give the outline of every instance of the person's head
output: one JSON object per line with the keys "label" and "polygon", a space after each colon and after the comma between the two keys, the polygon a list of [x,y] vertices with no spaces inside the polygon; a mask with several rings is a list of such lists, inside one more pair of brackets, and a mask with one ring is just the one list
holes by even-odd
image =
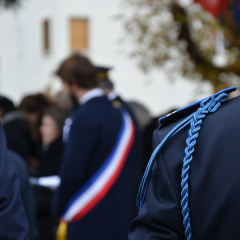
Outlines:
{"label": "person's head", "polygon": [[69,95],[73,95],[79,100],[82,96],[84,94],[88,91],[90,90],[98,87],[98,83],[96,75],[97,75],[97,70],[95,66],[85,57],[80,54],[76,54],[78,53],[72,55],[62,62],[56,72],[56,75],[60,77],[62,80],[65,93]]}
{"label": "person's head", "polygon": [[45,112],[42,119],[42,123],[40,128],[40,132],[42,137],[42,141],[43,145],[48,145],[50,144],[59,137],[62,133],[63,128],[65,121],[68,116],[68,112],[65,110],[58,107],[49,107]]}
{"label": "person's head", "polygon": [[24,97],[20,104],[20,108],[22,111],[24,120],[26,120],[29,125],[31,129],[38,128],[40,127],[41,121],[42,116],[45,109],[52,105],[52,102],[43,94],[34,94],[36,95],[31,95]]}
{"label": "person's head", "polygon": [[15,108],[13,102],[7,98],[2,96],[0,96],[0,119],[2,119],[2,118],[6,113],[14,110]]}

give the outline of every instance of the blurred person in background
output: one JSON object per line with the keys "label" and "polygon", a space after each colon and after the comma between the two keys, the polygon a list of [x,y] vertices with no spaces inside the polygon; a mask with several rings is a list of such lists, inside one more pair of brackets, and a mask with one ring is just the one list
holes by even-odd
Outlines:
{"label": "blurred person in background", "polygon": [[51,100],[45,95],[40,93],[33,95],[29,95],[23,98],[20,104],[20,108],[22,111],[24,120],[27,122],[31,130],[32,134],[33,141],[37,143],[41,142],[41,138],[39,132],[39,128],[41,124],[43,113],[45,109],[52,105],[52,104]]}
{"label": "blurred person in background", "polygon": [[[59,170],[60,163],[62,162],[63,152],[62,131],[64,124],[65,120],[68,116],[68,112],[58,107],[49,107],[45,112],[42,119],[42,123],[40,128],[40,132],[42,141],[42,146],[41,151],[39,155],[39,160],[38,177],[57,175]],[[38,229],[39,231],[38,240],[50,240],[55,239],[56,234],[57,224],[56,220],[51,216],[50,211],[50,205],[53,193],[53,191],[49,189],[45,188],[38,188],[36,192]]]}
{"label": "blurred person in background", "polygon": [[29,175],[27,166],[26,162],[20,155],[13,151],[12,150],[8,150],[8,155],[14,164],[20,179],[20,194],[29,226],[29,239],[32,240],[36,240],[37,233],[36,224],[36,218],[35,205],[33,193],[32,188],[30,185],[29,180]]}
{"label": "blurred person in background", "polygon": [[46,95],[40,93],[33,95],[29,95],[23,98],[20,104],[20,111],[21,109],[23,115],[23,119],[25,120],[29,127],[31,132],[31,158],[28,159],[28,164],[32,174],[34,175],[38,166],[38,155],[39,149],[41,146],[41,136],[39,130],[41,123],[42,117],[45,109],[54,104],[53,103]]}
{"label": "blurred person in background", "polygon": [[29,176],[26,162],[30,154],[30,132],[25,122],[23,121],[21,112],[16,109],[12,101],[6,97],[0,96],[0,117],[6,137],[7,141],[8,155],[13,162],[20,178],[20,193],[27,218],[29,225],[29,234],[30,240],[35,240],[36,231],[35,210],[34,205],[33,192],[28,180]]}
{"label": "blurred person in background", "polygon": [[7,145],[5,136],[3,128],[0,121],[0,181],[1,185],[0,192],[0,239],[28,240],[29,240],[29,228],[27,220],[21,198],[19,193],[20,189],[20,182],[19,177],[13,163],[10,159],[7,153]]}
{"label": "blurred person in background", "polygon": [[29,234],[30,240],[34,240],[36,231],[35,226],[35,213],[34,206],[33,193],[30,185],[28,179],[29,175],[28,173],[26,161],[30,154],[30,132],[25,122],[23,121],[21,112],[16,109],[12,101],[6,97],[0,96],[0,117],[6,137],[7,142],[8,154],[9,157],[13,162],[20,178],[20,194],[23,204],[26,215],[29,225]]}
{"label": "blurred person in background", "polygon": [[[69,134],[69,139],[65,148],[63,161],[60,171],[61,183],[54,196],[52,204],[52,213],[57,217],[61,217],[62,221],[60,225],[58,233],[62,240],[66,229],[66,222],[68,222],[67,235],[67,240],[83,239],[94,240],[98,239],[111,240],[127,240],[127,232],[132,216],[132,204],[134,197],[134,178],[133,174],[135,167],[134,153],[132,150],[132,146],[134,138],[134,127],[130,117],[124,110],[124,117],[122,106],[114,107],[104,94],[103,90],[98,87],[97,75],[97,70],[88,59],[79,54],[74,54],[64,61],[58,69],[57,74],[62,80],[65,91],[77,98],[80,105],[74,113],[73,120]],[[122,149],[119,148],[119,143],[122,143]],[[123,136],[127,137],[123,142]]]}
{"label": "blurred person in background", "polygon": [[6,97],[0,96],[0,119],[2,123],[5,133],[6,136],[8,149],[10,149],[22,156],[25,161],[29,158],[30,155],[31,141],[30,131],[27,125],[23,120],[22,117],[22,113],[18,110],[15,107],[12,101]]}

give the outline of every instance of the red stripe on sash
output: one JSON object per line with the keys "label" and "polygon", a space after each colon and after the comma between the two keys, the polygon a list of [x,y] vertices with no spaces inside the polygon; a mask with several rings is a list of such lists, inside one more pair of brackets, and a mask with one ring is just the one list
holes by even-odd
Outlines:
{"label": "red stripe on sash", "polygon": [[134,141],[135,129],[133,122],[131,123],[132,127],[132,133],[127,146],[121,160],[119,165],[116,171],[105,186],[99,194],[93,199],[73,218],[71,222],[74,222],[79,220],[82,218],[94,208],[106,195],[117,180],[124,166],[130,151]]}

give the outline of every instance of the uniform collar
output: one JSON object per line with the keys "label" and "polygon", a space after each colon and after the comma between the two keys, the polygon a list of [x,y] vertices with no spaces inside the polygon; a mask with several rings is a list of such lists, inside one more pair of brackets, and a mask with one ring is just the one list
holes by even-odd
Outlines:
{"label": "uniform collar", "polygon": [[89,91],[85,94],[83,96],[80,100],[79,102],[82,106],[83,105],[91,99],[97,97],[103,96],[104,94],[103,90],[98,88],[96,88],[94,89]]}
{"label": "uniform collar", "polygon": [[107,96],[110,101],[112,101],[118,97],[118,96],[117,92],[113,91],[112,92],[107,95],[109,96]]}

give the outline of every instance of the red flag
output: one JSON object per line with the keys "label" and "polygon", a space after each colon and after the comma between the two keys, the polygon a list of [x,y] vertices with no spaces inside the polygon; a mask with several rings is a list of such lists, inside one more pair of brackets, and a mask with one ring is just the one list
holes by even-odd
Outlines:
{"label": "red flag", "polygon": [[227,4],[229,0],[195,0],[195,2],[199,3],[205,10],[211,13],[214,17],[218,17],[219,14],[227,10]]}

